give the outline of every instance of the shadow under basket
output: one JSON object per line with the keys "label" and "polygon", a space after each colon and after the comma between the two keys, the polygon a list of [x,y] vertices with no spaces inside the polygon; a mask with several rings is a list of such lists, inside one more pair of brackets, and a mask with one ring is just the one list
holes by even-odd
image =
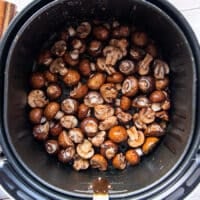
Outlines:
{"label": "shadow under basket", "polygon": [[[31,16],[26,21],[15,36],[8,54],[5,71],[4,94],[4,124],[5,130],[3,143],[7,142],[7,152],[10,152],[8,156],[17,171],[24,175],[25,174],[24,178],[39,191],[42,190],[47,194],[51,193],[51,198],[55,195],[57,199],[62,199],[67,196],[83,198],[92,197],[92,191],[89,187],[94,179],[98,177],[102,177],[108,180],[112,187],[109,193],[111,197],[120,199],[132,196],[137,197],[161,186],[176,178],[177,169],[181,170],[181,164],[188,161],[187,154],[191,146],[194,134],[196,107],[196,67],[194,56],[188,41],[181,29],[167,14],[150,2],[135,0],[119,1],[102,1],[98,0],[68,1],[61,0],[50,2],[41,8]],[[170,77],[171,83],[170,87],[171,93],[172,106],[170,116],[171,120],[168,127],[166,135],[156,149],[148,156],[143,157],[142,161],[138,166],[130,167],[123,171],[111,170],[104,172],[92,169],[81,172],[76,172],[70,167],[62,165],[46,154],[43,148],[33,138],[27,112],[27,95],[29,88],[28,79],[35,66],[35,59],[39,51],[51,35],[61,29],[64,25],[86,20],[99,19],[107,20],[112,18],[138,26],[147,31],[154,40],[158,43],[161,48],[164,59],[169,63],[171,72]]]}

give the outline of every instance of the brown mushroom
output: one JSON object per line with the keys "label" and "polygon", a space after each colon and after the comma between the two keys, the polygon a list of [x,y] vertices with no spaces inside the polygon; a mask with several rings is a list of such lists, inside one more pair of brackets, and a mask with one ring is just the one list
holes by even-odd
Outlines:
{"label": "brown mushroom", "polygon": [[74,145],[74,144],[68,134],[64,129],[59,135],[58,138],[58,142],[59,146],[60,146],[65,149],[65,148],[69,147],[73,147]]}
{"label": "brown mushroom", "polygon": [[63,77],[63,82],[68,86],[72,86],[77,85],[80,80],[80,75],[76,70],[70,69],[69,69],[67,74]]}
{"label": "brown mushroom", "polygon": [[58,160],[63,163],[67,163],[73,159],[75,155],[75,151],[74,147],[68,147],[68,148],[60,150],[58,153]]}
{"label": "brown mushroom", "polygon": [[61,87],[57,84],[53,83],[55,84],[50,84],[47,88],[46,92],[48,97],[52,100],[56,99],[60,97],[62,93],[62,91]]}
{"label": "brown mushroom", "polygon": [[87,136],[92,137],[96,135],[98,130],[98,122],[95,118],[91,117],[88,117],[86,118],[82,121],[80,125],[81,129]]}
{"label": "brown mushroom", "polygon": [[87,80],[87,85],[89,89],[94,90],[98,90],[104,83],[106,79],[105,74],[101,73],[96,73],[94,74],[93,74],[90,76],[88,82]]}
{"label": "brown mushroom", "polygon": [[138,85],[140,90],[144,93],[149,93],[153,91],[155,86],[155,84],[154,80],[152,76],[141,76],[138,81]]}
{"label": "brown mushroom", "polygon": [[150,101],[154,103],[159,103],[163,102],[166,98],[165,94],[161,91],[159,90],[155,90],[157,91],[152,92],[149,97]]}
{"label": "brown mushroom", "polygon": [[115,72],[117,73],[113,73],[112,75],[107,76],[107,82],[112,83],[121,83],[124,79],[124,77],[122,73],[118,72]]}
{"label": "brown mushroom", "polygon": [[80,73],[84,76],[89,76],[90,75],[92,70],[91,69],[91,64],[89,60],[90,59],[82,59],[79,64],[79,69]]}
{"label": "brown mushroom", "polygon": [[77,145],[76,149],[77,153],[81,158],[86,159],[90,159],[94,154],[94,150],[92,146],[92,143],[86,139],[83,141],[83,143]]}
{"label": "brown mushroom", "polygon": [[89,107],[83,103],[79,105],[78,112],[78,117],[79,119],[83,119],[90,116],[91,111]]}
{"label": "brown mushroom", "polygon": [[41,122],[43,115],[43,110],[40,108],[33,108],[29,113],[29,120],[30,120],[32,124],[37,124],[41,123]]}
{"label": "brown mushroom", "polygon": [[84,136],[82,130],[79,128],[73,128],[69,130],[68,134],[71,140],[75,143],[82,143],[84,139]]}
{"label": "brown mushroom", "polygon": [[39,89],[43,87],[44,87],[45,83],[45,79],[43,73],[37,72],[34,73],[33,72],[30,78],[30,84],[33,89]]}
{"label": "brown mushroom", "polygon": [[156,79],[155,84],[156,89],[159,90],[163,90],[167,89],[167,88],[169,84],[169,79],[170,78],[166,77],[163,79]]}
{"label": "brown mushroom", "polygon": [[120,143],[126,140],[127,138],[127,133],[126,129],[122,126],[116,126],[112,127],[109,131],[108,136],[110,140],[116,143]]}
{"label": "brown mushroom", "polygon": [[132,149],[128,150],[125,154],[125,157],[128,163],[129,164],[133,166],[139,164],[140,160],[140,156],[138,154],[134,149]]}
{"label": "brown mushroom", "polygon": [[79,82],[77,86],[73,88],[74,89],[70,91],[70,97],[74,98],[75,99],[80,99],[84,97],[87,93],[88,92],[88,88],[86,84],[83,84]]}
{"label": "brown mushroom", "polygon": [[147,126],[147,128],[146,128],[144,133],[146,137],[147,136],[156,136],[156,137],[164,135],[165,131],[164,133],[164,129],[157,123],[155,122]]}
{"label": "brown mushroom", "polygon": [[67,52],[65,53],[63,58],[65,62],[69,65],[73,67],[77,65],[79,62],[79,55],[80,53],[78,49],[75,49],[69,52]]}
{"label": "brown mushroom", "polygon": [[67,45],[65,41],[64,40],[60,40],[60,41],[55,42],[51,49],[52,54],[56,55],[54,56],[62,57],[65,53],[65,52],[67,49]]}
{"label": "brown mushroom", "polygon": [[102,43],[100,41],[96,40],[92,40],[89,45],[88,50],[88,51],[90,55],[95,57],[100,55],[102,51]]}
{"label": "brown mushroom", "polygon": [[128,76],[124,81],[122,85],[122,94],[124,94],[126,96],[131,97],[137,94],[138,90],[138,80],[133,76]]}
{"label": "brown mushroom", "polygon": [[111,106],[107,104],[103,104],[101,105],[96,105],[94,108],[94,114],[96,118],[100,120],[104,120],[114,115],[114,108]]}
{"label": "brown mushroom", "polygon": [[117,154],[118,150],[118,145],[117,145],[113,142],[110,140],[106,140],[102,145],[101,143],[100,152],[101,154],[109,160],[111,159]]}
{"label": "brown mushroom", "polygon": [[140,108],[149,107],[151,104],[149,100],[146,96],[138,96],[134,98],[132,102],[132,106],[138,108]]}
{"label": "brown mushroom", "polygon": [[89,164],[90,165],[88,160],[78,157],[76,158],[75,158],[73,163],[73,167],[76,171],[85,170],[89,168]]}
{"label": "brown mushroom", "polygon": [[152,151],[159,141],[160,140],[156,137],[147,137],[142,147],[142,150],[144,154],[148,154]]}
{"label": "brown mushroom", "polygon": [[49,133],[53,136],[58,136],[63,129],[61,125],[60,124],[60,123],[51,122],[50,125]]}
{"label": "brown mushroom", "polygon": [[141,32],[137,31],[138,32],[134,32],[131,37],[131,40],[134,45],[140,46],[142,47],[147,45],[148,41],[148,37],[146,33],[145,32]]}
{"label": "brown mushroom", "polygon": [[75,114],[73,113],[77,112],[78,108],[78,102],[75,100],[71,98],[67,98],[63,100],[61,104],[61,110],[66,114]]}
{"label": "brown mushroom", "polygon": [[133,61],[129,60],[122,60],[119,65],[119,69],[122,73],[126,75],[130,75],[136,72],[136,67]]}
{"label": "brown mushroom", "polygon": [[109,117],[99,123],[99,130],[108,130],[114,126],[118,124],[117,117],[116,116],[112,116],[110,117]]}
{"label": "brown mushroom", "polygon": [[35,125],[33,128],[33,135],[35,139],[42,141],[46,140],[48,138],[49,130],[49,122],[45,122],[47,123]]}
{"label": "brown mushroom", "polygon": [[45,148],[47,153],[51,155],[53,155],[57,154],[59,150],[59,146],[57,140],[56,140],[50,139],[52,140],[47,140],[45,143]]}
{"label": "brown mushroom", "polygon": [[164,111],[156,112],[156,117],[163,120],[168,121],[169,121],[169,115],[167,111],[163,110]]}
{"label": "brown mushroom", "polygon": [[46,50],[42,51],[39,55],[38,60],[38,64],[41,65],[49,66],[52,62],[53,60],[51,53],[49,50]]}
{"label": "brown mushroom", "polygon": [[43,74],[44,74],[45,81],[48,83],[56,83],[58,80],[58,78],[56,74],[49,72],[51,71],[46,70]]}
{"label": "brown mushroom", "polygon": [[94,37],[98,40],[103,41],[107,40],[109,36],[109,30],[104,26],[97,26],[93,28],[93,33]]}
{"label": "brown mushroom", "polygon": [[108,166],[107,160],[100,154],[95,154],[90,160],[90,164],[92,168],[96,168],[100,170],[101,171],[106,171]]}
{"label": "brown mushroom", "polygon": [[51,64],[49,69],[51,73],[57,73],[61,75],[61,76],[65,76],[63,75],[67,74],[68,70],[66,67],[66,66],[63,59],[61,58],[56,58]]}
{"label": "brown mushroom", "polygon": [[118,94],[118,92],[116,88],[115,89],[115,84],[111,83],[105,83],[107,84],[103,84],[100,88],[100,92],[104,100],[108,103],[112,103],[116,98]]}
{"label": "brown mushroom", "polygon": [[129,53],[131,58],[136,61],[139,61],[143,59],[145,55],[145,51],[141,48],[135,47],[133,47],[131,48]]}
{"label": "brown mushroom", "polygon": [[104,101],[100,93],[94,91],[91,91],[85,96],[84,100],[84,104],[88,106],[89,107],[93,107],[97,105],[103,104],[103,100]]}
{"label": "brown mushroom", "polygon": [[75,128],[78,124],[78,120],[75,116],[71,115],[67,115],[63,116],[60,120],[60,124],[63,125],[61,126],[67,129]]}
{"label": "brown mushroom", "polygon": [[120,122],[124,124],[128,123],[132,118],[132,115],[131,114],[127,112],[123,112],[121,108],[117,108],[115,112],[115,114],[117,118],[119,121]]}
{"label": "brown mushroom", "polygon": [[147,107],[146,108],[142,108],[139,112],[139,117],[140,121],[146,124],[150,124],[150,123],[154,122],[155,118],[155,113],[151,108]]}
{"label": "brown mushroom", "polygon": [[144,143],[145,139],[144,135],[142,131],[137,130],[135,126],[132,127],[127,130],[128,138],[129,136],[128,141],[128,145],[131,147],[135,148],[140,146]]}
{"label": "brown mushroom", "polygon": [[143,60],[138,63],[138,73],[141,75],[145,75],[149,74],[150,70],[150,65],[153,60],[153,57],[149,54],[147,53]]}
{"label": "brown mushroom", "polygon": [[112,161],[112,164],[114,168],[121,170],[125,169],[127,164],[125,157],[123,154],[124,153],[119,153],[116,155],[115,156]]}
{"label": "brown mushroom", "polygon": [[127,111],[130,109],[131,105],[131,99],[129,97],[123,96],[122,96],[120,100],[120,107],[122,110]]}
{"label": "brown mushroom", "polygon": [[87,38],[90,33],[92,29],[92,28],[89,22],[82,22],[77,28],[76,30],[77,34],[78,37],[82,39],[83,39]]}
{"label": "brown mushroom", "polygon": [[31,108],[37,108],[35,107],[41,108],[45,107],[48,102],[44,93],[42,90],[38,90],[38,89],[36,90],[32,90],[28,95],[28,103]]}
{"label": "brown mushroom", "polygon": [[100,58],[97,58],[97,63],[96,63],[98,70],[103,71],[104,71],[109,75],[115,74],[117,72],[114,67],[114,66],[106,64],[106,58],[102,57],[98,57]]}
{"label": "brown mushroom", "polygon": [[147,126],[144,122],[143,123],[139,117],[139,114],[137,113],[136,112],[133,116],[133,121],[135,125],[138,129],[143,130],[147,128]]}
{"label": "brown mushroom", "polygon": [[166,75],[168,75],[170,71],[169,67],[167,63],[161,60],[157,59],[156,60],[155,59],[153,63],[154,73],[154,77],[157,79],[164,79]]}
{"label": "brown mushroom", "polygon": [[129,26],[125,25],[121,25],[116,27],[112,30],[112,36],[115,38],[124,38],[125,36],[125,38],[129,36],[130,32],[130,30]]}
{"label": "brown mushroom", "polygon": [[104,131],[101,131],[97,132],[95,136],[91,138],[88,138],[88,140],[90,140],[93,145],[93,146],[98,147],[102,146],[101,145],[104,141],[106,136],[106,132]]}
{"label": "brown mushroom", "polygon": [[71,45],[74,50],[75,50],[75,49],[79,51],[76,51],[80,53],[80,54],[84,53],[86,49],[86,45],[85,42],[79,39],[76,38],[72,40]]}

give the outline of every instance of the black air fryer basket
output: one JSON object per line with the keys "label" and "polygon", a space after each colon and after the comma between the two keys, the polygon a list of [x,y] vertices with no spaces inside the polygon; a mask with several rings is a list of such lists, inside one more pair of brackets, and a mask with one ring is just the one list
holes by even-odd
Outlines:
{"label": "black air fryer basket", "polygon": [[[200,139],[199,124],[200,93],[199,84],[200,53],[197,41],[190,27],[181,14],[166,1],[116,0],[61,0],[57,1],[49,0],[36,0],[15,18],[1,42],[0,51],[0,84],[1,88],[0,101],[1,110],[0,121],[0,140],[5,158],[1,160],[0,177],[0,183],[17,199],[82,199],[91,198],[93,192],[90,188],[91,183],[98,177],[106,178],[112,187],[109,193],[110,197],[116,199],[150,199],[156,197],[160,199],[182,199],[200,180],[200,170],[199,143]],[[166,135],[160,145],[153,153],[142,160],[141,164],[134,168],[130,167],[123,171],[116,171],[100,172],[96,170],[89,170],[85,172],[76,172],[70,168],[56,163],[54,159],[50,158],[32,137],[30,125],[28,121],[26,100],[29,89],[28,78],[35,67],[35,57],[44,43],[53,33],[58,31],[63,25],[80,20],[90,20],[94,18],[104,19],[114,18],[131,23],[147,30],[152,37],[162,48],[164,57],[171,67],[171,96],[172,100],[171,119]]]}

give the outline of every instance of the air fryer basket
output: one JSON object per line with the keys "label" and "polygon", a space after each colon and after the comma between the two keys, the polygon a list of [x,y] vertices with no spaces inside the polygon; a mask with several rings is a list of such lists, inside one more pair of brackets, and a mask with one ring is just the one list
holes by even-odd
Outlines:
{"label": "air fryer basket", "polygon": [[[61,0],[51,2],[33,14],[20,29],[13,40],[7,59],[4,77],[3,123],[5,130],[3,134],[2,142],[6,153],[11,163],[18,172],[23,171],[26,175],[24,178],[29,180],[33,186],[39,190],[46,187],[46,192],[54,193],[58,194],[57,198],[66,195],[82,197],[91,197],[92,192],[88,188],[92,181],[98,177],[103,177],[109,180],[112,187],[109,194],[114,198],[119,198],[137,195],[147,192],[151,193],[151,187],[155,191],[162,181],[162,185],[169,183],[170,177],[176,178],[177,168],[181,171],[186,164],[189,157],[188,151],[192,148],[197,148],[197,145],[191,145],[192,141],[195,137],[195,118],[197,106],[196,101],[197,92],[196,84],[197,76],[195,59],[189,42],[179,26],[163,11],[151,3],[144,1],[136,0],[118,1],[106,0],[102,1],[88,0],[77,0],[73,1]],[[161,46],[164,59],[170,64],[171,70],[171,97],[172,101],[171,120],[166,135],[159,146],[153,153],[142,160],[141,164],[135,167],[130,167],[123,171],[111,170],[107,172],[100,172],[96,170],[90,170],[82,172],[75,172],[69,167],[58,163],[47,155],[41,146],[33,139],[27,113],[27,93],[29,90],[28,79],[35,66],[35,59],[39,51],[48,38],[66,24],[76,23],[78,21],[96,19],[109,19],[114,17],[121,21],[129,22],[138,26],[147,31],[156,42]]]}

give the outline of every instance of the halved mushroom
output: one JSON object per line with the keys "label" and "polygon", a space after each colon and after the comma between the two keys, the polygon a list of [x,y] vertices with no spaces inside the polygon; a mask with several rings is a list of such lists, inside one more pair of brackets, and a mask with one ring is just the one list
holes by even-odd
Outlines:
{"label": "halved mushroom", "polygon": [[108,140],[106,141],[102,144],[100,149],[100,153],[108,159],[110,160],[111,159],[117,154],[118,149],[118,145],[111,141],[112,140]]}
{"label": "halved mushroom", "polygon": [[143,60],[139,62],[138,67],[138,73],[141,75],[147,75],[149,73],[150,69],[150,65],[153,60],[153,57],[149,54],[147,53]]}
{"label": "halved mushroom", "polygon": [[68,131],[69,136],[74,143],[82,143],[84,139],[84,135],[81,129],[79,128],[73,128],[69,130],[69,133]]}
{"label": "halved mushroom", "polygon": [[100,93],[93,91],[91,91],[85,96],[84,101],[85,105],[87,105],[89,107],[93,107],[97,105],[103,104],[103,100],[104,101]]}
{"label": "halved mushroom", "polygon": [[67,163],[73,159],[75,154],[75,150],[74,147],[68,147],[68,148],[60,150],[58,154],[58,160],[63,163]]}
{"label": "halved mushroom", "polygon": [[113,158],[112,163],[113,167],[117,169],[121,170],[125,169],[127,164],[125,156],[124,157],[123,153],[119,153]]}
{"label": "halved mushroom", "polygon": [[31,108],[37,108],[35,107],[42,108],[48,103],[48,101],[43,91],[41,90],[32,90],[28,95],[28,103]]}
{"label": "halved mushroom", "polygon": [[75,100],[71,98],[67,98],[63,100],[61,104],[61,108],[64,113],[69,114],[74,114],[78,109],[78,102]]}
{"label": "halved mushroom", "polygon": [[88,90],[88,88],[86,84],[83,84],[79,82],[77,86],[75,87],[74,88],[74,89],[70,91],[70,97],[75,98],[73,99],[78,99],[82,98],[87,94]]}
{"label": "halved mushroom", "polygon": [[64,130],[59,134],[58,139],[58,143],[62,148],[66,148],[69,147],[74,146],[74,144],[69,136],[65,130]]}
{"label": "halved mushroom", "polygon": [[76,150],[79,156],[84,159],[90,159],[94,154],[94,150],[92,146],[92,144],[89,140],[85,139],[83,142],[83,143],[77,145]]}
{"label": "halved mushroom", "polygon": [[119,69],[123,74],[128,75],[132,74],[136,72],[136,67],[133,61],[129,60],[123,60],[120,62]]}
{"label": "halved mushroom", "polygon": [[114,126],[118,124],[117,117],[116,116],[112,116],[110,117],[109,117],[99,123],[99,130],[108,130]]}
{"label": "halved mushroom", "polygon": [[78,124],[78,120],[75,116],[71,115],[67,115],[63,116],[60,120],[60,123],[64,128],[68,129],[75,128]]}
{"label": "halved mushroom", "polygon": [[77,28],[76,30],[77,34],[78,37],[82,39],[86,38],[91,32],[92,28],[89,22],[82,22]]}
{"label": "halved mushroom", "polygon": [[159,142],[159,138],[155,137],[147,137],[142,147],[142,150],[144,154],[146,154],[150,153],[157,144]]}
{"label": "halved mushroom", "polygon": [[97,135],[91,138],[88,138],[88,140],[90,140],[93,145],[93,146],[97,147],[101,147],[100,146],[104,141],[106,136],[106,132],[104,131],[100,131],[96,134]]}
{"label": "halved mushroom", "polygon": [[95,154],[90,160],[90,164],[92,168],[97,168],[101,171],[106,171],[108,166],[108,163],[106,159],[100,154]]}
{"label": "halved mushroom", "polygon": [[157,79],[164,79],[167,74],[169,74],[170,69],[169,68],[168,64],[162,60],[156,59],[156,61],[155,59],[153,63],[154,73],[154,77]]}
{"label": "halved mushroom", "polygon": [[130,113],[122,111],[122,109],[120,108],[116,108],[115,115],[116,113],[116,116],[120,122],[125,124],[129,122],[132,118],[132,115]]}
{"label": "halved mushroom", "polygon": [[138,112],[137,114],[136,112],[133,116],[133,121],[136,127],[139,129],[143,130],[147,128],[147,125],[143,122],[140,120]]}
{"label": "halved mushroom", "polygon": [[54,54],[56,56],[62,57],[65,53],[65,52],[67,49],[67,45],[65,41],[64,40],[60,40],[56,42],[55,42],[51,49],[52,54]]}
{"label": "halved mushroom", "polygon": [[57,73],[61,75],[61,76],[65,76],[63,75],[67,74],[68,70],[65,65],[64,60],[62,58],[58,58],[54,60],[51,64],[49,69],[51,73]]}
{"label": "halved mushroom", "polygon": [[78,156],[77,157],[76,159],[75,157],[73,164],[73,168],[77,171],[84,170],[88,169],[90,164],[89,165],[89,161]]}
{"label": "halved mushroom", "polygon": [[33,128],[33,134],[34,138],[36,138],[38,140],[43,141],[47,139],[49,132],[49,122],[47,122],[44,124],[35,125]]}
{"label": "halved mushroom", "polygon": [[104,71],[109,75],[115,74],[116,72],[115,68],[111,65],[107,65],[106,62],[106,58],[102,57],[98,58],[97,59],[97,64],[96,62],[97,67],[100,71]]}
{"label": "halved mushroom", "polygon": [[107,84],[103,84],[100,89],[100,92],[103,98],[107,103],[111,103],[117,98],[118,92],[116,88],[115,89],[115,84],[111,83],[105,83]]}
{"label": "halved mushroom", "polygon": [[108,104],[104,104],[100,105],[96,105],[94,108],[94,114],[97,119],[101,120],[105,120],[105,119],[110,117],[114,115],[114,108]]}
{"label": "halved mushroom", "polygon": [[133,76],[128,76],[124,81],[122,85],[122,91],[121,89],[123,95],[130,97],[136,95],[136,92],[137,94],[139,88],[138,85],[138,80]]}
{"label": "halved mushroom", "polygon": [[156,136],[156,137],[164,135],[164,133],[165,133],[163,128],[157,123],[155,122],[153,123],[148,126],[147,127],[145,130],[144,134],[146,135],[144,136]]}
{"label": "halved mushroom", "polygon": [[145,139],[144,135],[142,131],[137,130],[135,126],[132,127],[127,130],[128,138],[129,136],[128,141],[128,145],[131,147],[135,148],[140,146],[144,143]]}
{"label": "halved mushroom", "polygon": [[148,108],[142,108],[139,112],[139,117],[140,121],[146,124],[150,124],[150,123],[154,122],[155,118],[155,113],[151,108],[147,107]]}
{"label": "halved mushroom", "polygon": [[149,99],[145,96],[137,96],[137,97],[133,99],[132,104],[132,106],[138,108],[142,108],[149,107],[151,105]]}

